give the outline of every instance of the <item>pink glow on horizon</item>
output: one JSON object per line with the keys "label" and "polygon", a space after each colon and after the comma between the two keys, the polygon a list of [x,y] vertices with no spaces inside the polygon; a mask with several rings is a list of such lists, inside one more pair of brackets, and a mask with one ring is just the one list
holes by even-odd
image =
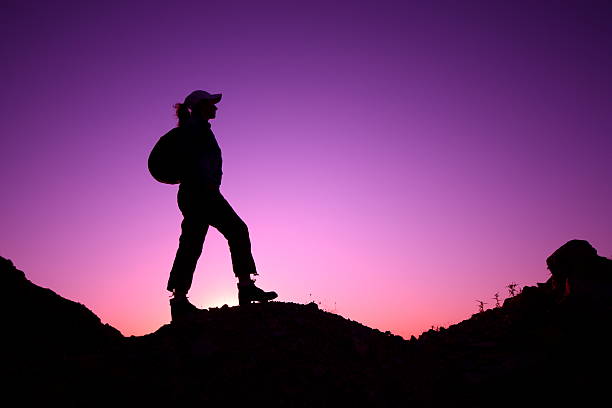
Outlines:
{"label": "pink glow on horizon", "polygon": [[[453,324],[477,312],[477,298],[492,304],[496,291],[505,297],[507,284],[533,285],[548,278],[544,258],[570,238],[588,239],[602,255],[611,257],[612,159],[612,69],[610,7],[606,3],[484,2],[442,2],[361,4],[350,2],[292,5],[282,2],[257,4],[151,2],[147,7],[122,2],[106,7],[70,2],[7,5],[3,51],[10,56],[0,69],[3,80],[0,175],[4,191],[0,205],[0,255],[12,260],[33,282],[84,304],[125,335],[150,333],[169,321],[167,275],[177,248],[181,217],[176,204],[176,188],[157,184],[146,171],[147,154],[159,136],[175,125],[171,106],[195,88],[224,93],[212,126],[224,154],[223,193],[249,226],[262,287],[279,291],[281,301],[318,302],[327,309],[367,325],[408,337],[435,326]],[[238,303],[227,244],[216,230],[210,230],[189,297],[201,308]]]}

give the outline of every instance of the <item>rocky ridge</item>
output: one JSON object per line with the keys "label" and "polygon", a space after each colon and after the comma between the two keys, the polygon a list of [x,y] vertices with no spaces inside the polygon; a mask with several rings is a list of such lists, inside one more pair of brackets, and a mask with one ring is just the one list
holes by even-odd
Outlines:
{"label": "rocky ridge", "polygon": [[506,300],[502,307],[489,309],[455,325],[430,331],[408,341],[319,309],[315,303],[305,305],[280,302],[208,309],[191,322],[165,325],[155,332],[142,337],[123,337],[117,330],[103,323],[85,306],[62,298],[50,290],[33,285],[10,261],[0,257],[0,281],[8,294],[1,299],[6,346],[1,349],[5,368],[10,374],[4,395],[13,395],[25,404],[61,402],[65,405],[134,405],[176,403],[213,403],[233,406],[245,403],[272,406],[296,406],[369,405],[464,406],[515,405],[518,400],[557,406],[605,395],[607,377],[598,373],[610,367],[612,356],[609,345],[612,287],[612,261],[599,255],[586,241],[570,241],[547,259],[552,278]]}

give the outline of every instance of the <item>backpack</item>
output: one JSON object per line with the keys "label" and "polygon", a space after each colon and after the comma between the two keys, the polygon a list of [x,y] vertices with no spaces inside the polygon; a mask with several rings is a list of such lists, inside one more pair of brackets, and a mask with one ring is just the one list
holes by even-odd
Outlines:
{"label": "backpack", "polygon": [[184,160],[182,156],[182,144],[183,140],[181,128],[177,127],[172,129],[161,137],[155,145],[149,155],[148,162],[148,168],[151,175],[159,182],[167,184],[177,184],[181,182],[182,164]]}

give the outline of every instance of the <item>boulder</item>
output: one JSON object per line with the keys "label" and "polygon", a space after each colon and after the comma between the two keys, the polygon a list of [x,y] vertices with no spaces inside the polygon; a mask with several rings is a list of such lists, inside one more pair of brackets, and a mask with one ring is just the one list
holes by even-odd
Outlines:
{"label": "boulder", "polygon": [[548,268],[552,275],[550,285],[555,294],[563,298],[581,298],[596,301],[606,301],[612,298],[612,260],[599,256],[596,250],[587,240],[570,240],[559,248],[546,259]]}

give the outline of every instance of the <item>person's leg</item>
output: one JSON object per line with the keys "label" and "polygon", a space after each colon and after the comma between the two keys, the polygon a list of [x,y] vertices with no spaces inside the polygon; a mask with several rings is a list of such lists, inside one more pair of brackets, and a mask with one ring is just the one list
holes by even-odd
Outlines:
{"label": "person's leg", "polygon": [[240,279],[250,279],[250,275],[258,275],[252,253],[251,248],[251,243],[248,228],[246,224],[237,214],[220,192],[215,203],[215,208],[208,221],[214,227],[227,239],[231,255],[234,275]]}
{"label": "person's leg", "polygon": [[254,301],[265,302],[274,299],[278,296],[275,291],[267,292],[255,286],[254,282],[249,275],[258,275],[251,250],[251,244],[247,226],[221,194],[219,194],[215,207],[214,215],[209,221],[210,225],[218,229],[228,241],[231,254],[234,273],[239,280],[238,286],[239,292],[239,305],[245,305]]}
{"label": "person's leg", "polygon": [[202,311],[188,301],[187,293],[191,286],[197,262],[202,252],[203,245],[209,225],[206,219],[209,200],[196,189],[191,188],[182,184],[179,188],[177,199],[179,207],[184,217],[181,226],[181,234],[179,240],[179,247],[176,254],[167,287],[168,290],[173,292],[173,296],[170,301],[172,322],[178,322],[187,319]]}
{"label": "person's leg", "polygon": [[170,274],[167,289],[176,295],[182,297],[186,295],[191,286],[194,272],[199,258],[201,254],[205,237],[209,226],[201,217],[197,217],[186,215],[181,224],[181,234],[179,240],[179,245]]}

